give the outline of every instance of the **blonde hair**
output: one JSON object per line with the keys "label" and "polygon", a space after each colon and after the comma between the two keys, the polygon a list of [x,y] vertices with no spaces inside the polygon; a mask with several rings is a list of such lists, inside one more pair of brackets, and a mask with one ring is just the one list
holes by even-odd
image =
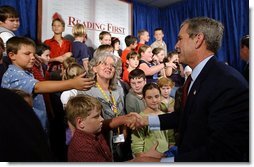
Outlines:
{"label": "blonde hair", "polygon": [[68,57],[68,58],[64,60],[62,64],[63,64],[63,68],[65,69],[72,63],[76,62],[76,59],[73,57]]}
{"label": "blonde hair", "polygon": [[138,54],[142,57],[141,53],[144,53],[148,48],[152,48],[149,46],[144,44],[144,45],[141,46],[138,51]]}
{"label": "blonde hair", "polygon": [[[116,58],[113,54],[113,53],[107,51],[103,51],[99,53],[90,60],[92,61],[89,61],[88,69],[88,73],[96,76],[94,70],[93,72],[93,67],[95,67],[99,65],[99,64],[103,62],[109,57],[110,57],[114,60],[115,68],[115,73],[112,79],[110,80],[109,87],[112,90],[116,90],[117,84],[117,79],[120,78],[120,72],[122,68],[121,60]],[[97,81],[97,79],[95,76],[95,81]]]}
{"label": "blonde hair", "polygon": [[63,77],[63,81],[64,80],[72,79],[79,75],[83,74],[84,72],[85,74],[85,70],[84,67],[75,62],[74,62],[70,64],[69,65],[64,71]]}
{"label": "blonde hair", "polygon": [[86,35],[86,31],[85,28],[83,24],[79,24],[79,23],[75,25],[74,25],[72,29],[72,33],[75,38],[78,37],[80,37],[84,35],[85,33]]}
{"label": "blonde hair", "polygon": [[173,88],[175,84],[170,78],[164,77],[162,77],[158,79],[157,83],[159,87],[160,88],[164,86],[171,86],[169,87]]}
{"label": "blonde hair", "polygon": [[91,111],[95,109],[97,109],[97,111],[101,111],[102,110],[102,106],[101,104],[96,98],[92,97],[93,96],[79,94],[79,95],[71,97],[67,103],[65,110],[66,110],[66,115],[68,120],[72,125],[76,127],[76,118],[79,117],[85,118],[90,115]]}

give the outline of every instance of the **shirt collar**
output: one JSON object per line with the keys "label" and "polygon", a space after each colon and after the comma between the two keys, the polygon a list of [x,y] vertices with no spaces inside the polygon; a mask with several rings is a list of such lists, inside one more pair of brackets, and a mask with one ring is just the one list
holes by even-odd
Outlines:
{"label": "shirt collar", "polygon": [[197,65],[192,71],[191,75],[192,79],[192,83],[194,83],[194,82],[204,67],[210,58],[212,58],[213,55],[210,56],[206,58]]}

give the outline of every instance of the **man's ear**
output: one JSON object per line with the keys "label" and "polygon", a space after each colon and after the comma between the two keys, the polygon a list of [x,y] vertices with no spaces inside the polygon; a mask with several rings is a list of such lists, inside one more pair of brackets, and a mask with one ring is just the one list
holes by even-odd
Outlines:
{"label": "man's ear", "polygon": [[196,49],[199,48],[200,48],[204,41],[204,34],[202,33],[200,33],[196,35],[195,39],[196,45]]}

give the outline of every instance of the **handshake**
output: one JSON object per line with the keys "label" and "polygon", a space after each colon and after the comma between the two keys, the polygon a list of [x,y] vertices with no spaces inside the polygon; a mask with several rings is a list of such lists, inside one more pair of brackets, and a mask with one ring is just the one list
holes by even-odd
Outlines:
{"label": "handshake", "polygon": [[139,115],[140,114],[132,112],[126,115],[119,116],[112,119],[104,120],[103,122],[103,126],[111,129],[116,128],[119,126],[124,125],[128,127],[133,130],[140,128],[144,126],[148,125],[148,117]]}
{"label": "handshake", "polygon": [[142,116],[137,113],[133,112],[132,112],[128,114],[123,116],[124,118],[124,125],[128,127],[133,130],[134,130],[141,127],[148,125],[148,117],[146,116]]}

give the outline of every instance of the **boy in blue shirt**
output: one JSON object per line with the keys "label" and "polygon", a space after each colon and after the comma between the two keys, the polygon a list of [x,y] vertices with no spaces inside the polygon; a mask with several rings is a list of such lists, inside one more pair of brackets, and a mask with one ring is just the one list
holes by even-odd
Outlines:
{"label": "boy in blue shirt", "polygon": [[45,104],[43,98],[42,93],[49,93],[72,89],[87,90],[91,88],[95,83],[92,78],[84,78],[85,74],[83,74],[73,79],[62,81],[41,81],[36,80],[32,74],[28,70],[32,68],[34,64],[35,60],[35,51],[36,45],[31,39],[23,37],[13,37],[7,41],[6,48],[7,54],[12,63],[8,68],[6,72],[4,73],[1,86],[4,88],[14,88],[21,89],[31,94],[33,98],[33,108],[43,127],[46,132],[47,130],[47,121]]}

